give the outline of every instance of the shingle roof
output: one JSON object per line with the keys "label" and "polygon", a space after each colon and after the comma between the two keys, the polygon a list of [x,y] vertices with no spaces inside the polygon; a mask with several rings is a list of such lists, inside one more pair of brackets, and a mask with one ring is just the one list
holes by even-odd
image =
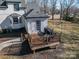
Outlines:
{"label": "shingle roof", "polygon": [[31,12],[30,10],[30,14],[28,10],[27,14],[25,14],[27,18],[49,18],[48,14],[43,14],[45,13],[40,12],[40,10],[35,10],[34,8]]}
{"label": "shingle roof", "polygon": [[21,0],[7,0],[5,1],[14,2],[21,2]]}
{"label": "shingle roof", "polygon": [[18,17],[22,15],[15,13],[14,13],[9,16],[14,17]]}
{"label": "shingle roof", "polygon": [[0,0],[0,5],[5,1],[1,0]]}
{"label": "shingle roof", "polygon": [[8,2],[21,2],[21,0],[0,0],[0,5],[2,5],[5,1]]}
{"label": "shingle roof", "polygon": [[[23,15],[26,19],[35,18],[49,18],[49,16],[48,15],[41,12],[39,6],[39,1],[41,0],[36,0],[36,2],[28,2],[27,5],[27,13]],[[43,19],[38,19],[41,20]]]}
{"label": "shingle roof", "polygon": [[[39,4],[40,0],[33,0],[31,1],[33,2],[28,2],[27,5],[27,13],[28,11],[28,10],[33,9],[33,11],[32,11],[27,15],[25,16],[28,18],[48,18],[49,16],[48,15],[41,12],[40,9]],[[37,2],[34,2],[32,1],[36,1]]]}

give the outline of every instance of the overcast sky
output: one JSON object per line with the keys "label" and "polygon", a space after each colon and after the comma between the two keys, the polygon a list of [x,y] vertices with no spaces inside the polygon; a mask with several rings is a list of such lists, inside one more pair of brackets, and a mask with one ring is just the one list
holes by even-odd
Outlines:
{"label": "overcast sky", "polygon": [[[75,3],[78,8],[79,8],[79,0],[75,0],[74,5]],[[59,1],[61,0],[58,0],[57,3],[57,7],[59,10],[60,6],[60,2]],[[49,1],[48,5],[51,6],[50,1],[52,0],[47,0]],[[44,0],[41,0],[42,3]]]}
{"label": "overcast sky", "polygon": [[[50,1],[52,0],[40,0],[39,5],[41,5],[41,1],[43,4],[44,1],[48,1],[49,2],[48,5],[51,6],[51,5]],[[79,0],[75,0],[74,5],[75,3],[78,8],[79,8],[79,2],[78,4]],[[57,0],[57,7],[59,10],[60,6],[60,2],[59,1],[61,0]]]}

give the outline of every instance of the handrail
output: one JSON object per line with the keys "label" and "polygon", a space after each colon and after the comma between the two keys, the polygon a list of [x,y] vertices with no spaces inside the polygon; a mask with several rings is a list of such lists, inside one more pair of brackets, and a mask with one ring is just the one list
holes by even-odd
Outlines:
{"label": "handrail", "polygon": [[26,40],[30,39],[30,43],[31,41],[31,37],[28,33],[27,36],[27,38],[24,33],[21,33],[21,41],[24,42]]}
{"label": "handrail", "polygon": [[21,33],[21,41],[24,42],[25,41],[25,37],[24,33]]}

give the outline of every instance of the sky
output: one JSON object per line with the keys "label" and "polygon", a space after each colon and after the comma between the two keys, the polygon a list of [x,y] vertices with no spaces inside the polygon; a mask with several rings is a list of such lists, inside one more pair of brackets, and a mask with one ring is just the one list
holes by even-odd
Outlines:
{"label": "sky", "polygon": [[[79,9],[79,0],[75,0],[74,5],[75,3],[77,8],[78,7]],[[59,0],[57,2],[57,8],[59,9],[60,8],[60,4]],[[51,6],[51,5],[50,1],[52,0],[48,0],[49,1],[48,5]],[[42,3],[44,0],[41,0]],[[46,1],[47,1],[47,0],[46,0]]]}
{"label": "sky", "polygon": [[[52,0],[40,0],[39,5],[42,5],[41,2],[43,3],[44,1],[48,1],[48,6],[51,7],[51,3],[49,2]],[[74,5],[75,3],[77,8],[78,7],[79,9],[79,0],[75,0]],[[56,4],[58,10],[59,8],[60,10],[60,2],[59,1],[61,0],[57,0],[57,6]]]}

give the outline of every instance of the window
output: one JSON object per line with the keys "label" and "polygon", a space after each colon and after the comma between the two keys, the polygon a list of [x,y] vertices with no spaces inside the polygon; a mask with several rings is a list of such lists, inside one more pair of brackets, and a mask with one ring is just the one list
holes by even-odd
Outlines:
{"label": "window", "polygon": [[22,19],[20,17],[19,22],[20,23],[22,23]]}
{"label": "window", "polygon": [[16,24],[18,23],[18,18],[16,17],[13,18],[13,23]]}
{"label": "window", "polygon": [[14,9],[15,11],[19,11],[19,4],[14,4]]}
{"label": "window", "polygon": [[41,21],[36,21],[36,27],[38,31],[41,31]]}

